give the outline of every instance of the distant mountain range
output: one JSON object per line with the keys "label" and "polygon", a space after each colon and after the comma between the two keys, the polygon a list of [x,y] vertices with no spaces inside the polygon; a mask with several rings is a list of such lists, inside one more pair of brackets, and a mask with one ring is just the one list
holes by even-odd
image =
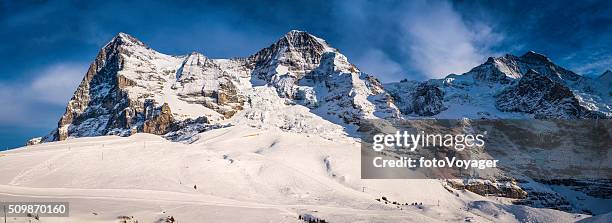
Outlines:
{"label": "distant mountain range", "polygon": [[461,75],[451,74],[444,78],[425,81],[404,81],[383,85],[375,76],[362,72],[343,55],[324,40],[302,31],[293,30],[268,47],[246,58],[212,59],[194,51],[190,55],[172,56],[159,53],[128,34],[120,33],[100,50],[68,104],[55,130],[41,141],[57,141],[72,137],[107,135],[128,135],[138,132],[144,132],[165,135],[188,127],[198,132],[236,116],[238,112],[255,107],[254,102],[272,96],[257,88],[271,88],[283,103],[305,106],[313,114],[338,124],[357,124],[363,118],[418,118],[424,116],[436,118],[458,118],[462,117],[488,119],[517,118],[555,118],[572,119],[612,117],[612,72],[608,71],[597,78],[582,76],[559,66],[543,55],[531,51],[519,57],[510,55],[489,59],[484,63]]}

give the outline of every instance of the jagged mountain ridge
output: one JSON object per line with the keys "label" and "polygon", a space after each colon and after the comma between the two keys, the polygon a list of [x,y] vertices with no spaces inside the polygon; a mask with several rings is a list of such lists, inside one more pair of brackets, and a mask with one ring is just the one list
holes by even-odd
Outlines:
{"label": "jagged mountain ridge", "polygon": [[257,95],[261,97],[277,97],[286,104],[296,103],[307,106],[320,116],[325,116],[333,122],[357,124],[360,118],[374,118],[399,117],[399,111],[394,107],[391,97],[385,93],[380,82],[373,77],[361,72],[342,55],[323,40],[305,32],[292,30],[272,45],[246,58],[224,59],[211,59],[197,52],[184,56],[171,56],[157,52],[135,38],[124,33],[120,33],[101,49],[67,106],[66,111],[58,123],[58,128],[43,141],[63,140],[69,137],[108,135],[129,135],[139,131],[165,135],[186,123],[192,123],[198,119],[198,123],[216,124],[233,117],[236,113],[253,104],[251,98],[260,92],[254,88],[274,88],[278,95]]}
{"label": "jagged mountain ridge", "polygon": [[[602,75],[598,78],[592,78],[579,75],[555,64],[546,56],[530,51],[520,57],[508,54],[497,58],[491,57],[484,63],[461,75],[451,74],[444,78],[424,81],[408,81],[386,84],[385,88],[395,99],[397,105],[407,117],[415,117],[430,116],[436,118],[458,118],[462,117],[490,119],[509,118],[558,118],[562,119],[601,118],[612,118],[612,92],[609,87],[611,82]],[[561,97],[568,103],[557,103],[562,99],[557,97]]]}
{"label": "jagged mountain ridge", "polygon": [[[311,113],[337,124],[358,124],[361,118],[389,118],[423,116],[441,118],[609,118],[612,114],[608,75],[602,74],[597,80],[582,76],[556,65],[548,57],[531,51],[519,57],[508,54],[497,58],[491,57],[484,63],[461,75],[452,74],[442,79],[434,79],[422,82],[408,81],[383,85],[373,76],[363,73],[343,55],[324,40],[302,31],[292,30],[270,46],[246,58],[223,59],[212,59],[196,52],[182,56],[172,56],[159,53],[128,34],[120,33],[101,49],[69,103],[54,132],[42,141],[54,141],[74,137],[105,135],[128,135],[138,132],[164,134],[178,130],[187,123],[216,124],[231,118],[246,107],[253,107],[253,97],[276,97],[285,104],[298,104],[307,107]],[[550,92],[541,92],[529,95],[511,94],[528,85],[524,77],[531,72],[535,73],[529,79],[540,80],[545,86],[555,82],[556,88],[536,87],[532,90],[547,91],[553,89],[568,88],[563,93],[571,103],[554,103],[546,101]],[[272,87],[277,95],[258,95],[266,92],[254,88]],[[533,105],[538,105],[539,111],[524,109]],[[156,118],[162,114],[166,114],[164,118]]]}

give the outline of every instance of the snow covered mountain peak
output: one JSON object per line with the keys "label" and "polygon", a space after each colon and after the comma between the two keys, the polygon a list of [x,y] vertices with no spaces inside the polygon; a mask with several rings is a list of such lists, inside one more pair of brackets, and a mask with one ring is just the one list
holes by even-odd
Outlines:
{"label": "snow covered mountain peak", "polygon": [[385,86],[405,115],[412,116],[431,116],[439,118],[458,118],[462,117],[491,119],[500,118],[595,118],[612,117],[612,102],[610,88],[605,85],[605,81],[597,81],[588,77],[584,77],[553,63],[547,56],[530,51],[519,57],[509,54],[498,57],[489,57],[486,62],[461,75],[450,75],[442,79],[435,79],[421,82],[417,81],[408,81],[397,83],[390,83]]}
{"label": "snow covered mountain peak", "polygon": [[282,37],[277,43],[283,44],[287,44],[289,46],[293,46],[294,49],[309,48],[322,49],[326,51],[336,51],[324,40],[311,34],[304,31],[296,30],[291,30]]}
{"label": "snow covered mountain peak", "polygon": [[263,49],[251,56],[247,58],[252,67],[256,67],[254,74],[261,79],[266,80],[279,79],[274,75],[288,75],[299,79],[307,73],[315,69],[320,62],[322,55],[326,52],[337,52],[337,50],[328,45],[324,40],[303,31],[292,30],[285,35],[273,44],[268,47]]}
{"label": "snow covered mountain peak", "polygon": [[[167,154],[174,154],[179,168],[197,163],[195,170],[213,170],[211,175],[202,176],[197,182],[200,190],[230,192],[256,187],[256,191],[269,191],[281,201],[286,203],[288,185],[299,185],[295,198],[302,202],[306,196],[330,197],[326,192],[320,195],[302,189],[321,188],[320,179],[331,185],[347,184],[351,190],[365,188],[358,179],[359,174],[354,167],[359,165],[358,153],[351,152],[358,144],[347,138],[364,119],[411,118],[529,119],[534,118],[584,119],[612,117],[612,103],[609,82],[612,72],[608,71],[596,79],[580,76],[553,63],[549,58],[534,52],[529,52],[519,57],[510,54],[490,58],[484,63],[461,75],[450,75],[445,78],[422,81],[405,81],[383,85],[373,76],[361,71],[345,56],[322,39],[302,31],[292,30],[271,45],[246,58],[212,59],[198,52],[177,56],[160,53],[128,34],[120,33],[100,50],[68,104],[54,131],[47,138],[30,140],[30,144],[82,137],[110,135],[135,136],[122,139],[102,137],[57,143],[58,151],[75,142],[95,141],[99,144],[121,141],[126,144],[116,147],[118,154],[129,154],[119,160],[112,156],[110,166],[132,165],[133,158],[144,152],[134,142],[155,141],[152,146],[147,143],[144,149],[152,166],[159,167],[159,161],[168,161]],[[269,190],[271,176],[290,176],[278,178],[293,181],[313,169],[321,172],[321,176],[303,181],[316,183],[302,188],[303,182],[272,182],[280,187]],[[416,188],[434,188],[442,195],[455,198],[449,189],[432,181],[424,186],[419,184]],[[164,177],[153,177],[183,191],[186,181],[170,182],[166,176],[167,167],[161,164]],[[143,172],[125,176],[126,185],[151,185],[158,189],[160,184],[133,184],[134,179],[149,180],[133,176],[151,172],[149,168],[143,168]],[[170,140],[191,143],[195,145],[166,145],[166,141],[139,132],[155,134]],[[228,160],[236,168],[248,170],[242,175],[235,175],[227,168]],[[90,162],[103,149],[88,146]],[[236,179],[248,179],[232,190],[218,190],[235,184]],[[222,179],[215,187],[204,188],[209,179]],[[82,166],[67,169],[65,176],[73,177]],[[249,170],[263,170],[265,175],[252,175]],[[116,182],[116,172],[107,171],[112,182]],[[79,150],[66,156],[83,157]],[[26,183],[32,177],[16,177]],[[278,161],[297,165],[297,170]],[[377,187],[368,184],[368,190],[375,192]],[[64,182],[92,182],[85,179]],[[350,172],[340,176],[338,170]],[[253,184],[252,179],[265,179]],[[257,163],[253,166],[244,166],[249,162]],[[393,190],[405,188],[392,185]],[[209,173],[200,171],[192,176]],[[210,168],[218,164],[224,168]],[[187,191],[192,192],[190,181]],[[273,172],[286,169],[290,172]],[[203,154],[202,145],[208,150]],[[64,162],[70,164],[84,162]]]}
{"label": "snow covered mountain peak", "polygon": [[[205,131],[212,126],[228,124],[246,118],[251,126],[265,125],[310,132],[323,132],[312,129],[313,123],[285,116],[289,114],[301,117],[317,117],[335,125],[348,128],[366,118],[393,118],[417,116],[429,116],[441,118],[532,118],[538,114],[546,114],[537,117],[557,117],[547,111],[558,111],[563,108],[545,109],[545,113],[511,107],[514,102],[527,102],[541,106],[565,106],[573,111],[564,111],[567,118],[609,117],[612,113],[609,88],[601,81],[594,81],[558,66],[545,56],[531,51],[519,57],[509,54],[499,57],[491,57],[484,63],[461,75],[450,75],[443,79],[436,79],[423,82],[410,81],[383,86],[374,76],[362,72],[345,56],[322,39],[303,31],[292,30],[267,47],[246,58],[212,59],[198,52],[180,56],[172,56],[155,51],[139,40],[125,33],[120,33],[101,49],[69,103],[55,130],[42,141],[55,141],[73,137],[108,135],[131,135],[139,131],[182,138],[178,133]],[[530,89],[538,92],[527,94],[501,94],[515,88],[519,90]],[[552,90],[563,93],[562,100],[550,95]],[[273,110],[292,110],[279,116]],[[288,109],[299,105],[301,109]]]}
{"label": "snow covered mountain peak", "polygon": [[473,78],[478,81],[484,81],[493,83],[508,84],[522,77],[528,70],[532,69],[536,71],[540,74],[548,77],[555,81],[563,82],[569,85],[571,85],[583,79],[582,76],[555,64],[547,57],[542,54],[537,53],[533,51],[530,51],[519,57],[509,54],[499,57],[491,57],[483,64],[476,67],[464,74]]}
{"label": "snow covered mountain peak", "polygon": [[115,48],[120,46],[129,47],[143,47],[147,49],[151,49],[148,46],[136,38],[128,34],[121,32],[120,32],[107,43],[103,48]]}
{"label": "snow covered mountain peak", "polygon": [[598,79],[608,83],[612,82],[612,72],[611,70],[607,70],[599,76]]}
{"label": "snow covered mountain peak", "polygon": [[[299,110],[297,116],[317,116],[337,125],[356,124],[363,118],[388,117],[399,117],[399,111],[393,104],[392,100],[375,77],[363,73],[343,55],[320,38],[302,31],[292,30],[268,47],[246,58],[222,59],[211,59],[197,52],[181,56],[172,56],[155,51],[139,40],[125,33],[120,33],[101,49],[69,103],[55,130],[42,141],[56,141],[74,137],[109,135],[129,135],[139,132],[145,132],[185,139],[176,132],[193,134],[223,123],[232,123],[236,119],[257,119],[261,122],[269,122],[274,126],[292,129],[298,128],[292,118],[269,119],[269,111],[285,106],[303,106],[305,110]],[[269,91],[260,88],[271,88],[277,95],[269,95]],[[271,99],[282,102],[268,104]]]}
{"label": "snow covered mountain peak", "polygon": [[527,61],[531,63],[552,63],[552,61],[546,56],[542,54],[538,53],[534,51],[528,51],[528,52],[524,54],[521,56],[520,57],[523,61]]}
{"label": "snow covered mountain peak", "polygon": [[289,53],[294,53],[304,58],[320,56],[323,52],[336,52],[337,50],[332,48],[326,41],[304,31],[295,30],[291,30],[269,47],[263,49],[257,53],[251,56],[254,60],[261,59],[269,59],[265,56]]}

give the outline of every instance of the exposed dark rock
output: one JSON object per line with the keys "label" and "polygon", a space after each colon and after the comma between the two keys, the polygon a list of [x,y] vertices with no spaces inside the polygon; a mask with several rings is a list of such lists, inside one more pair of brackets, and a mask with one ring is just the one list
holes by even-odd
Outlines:
{"label": "exposed dark rock", "polygon": [[[325,45],[314,37],[306,32],[294,30],[288,33],[275,43],[270,46],[247,58],[252,64],[251,66],[256,67],[254,74],[257,75],[262,75],[272,68],[273,69],[279,64],[288,67],[290,72],[298,75],[299,78],[306,73],[311,71],[317,67],[321,60],[321,58],[325,51]],[[268,80],[271,77],[261,77]]]}
{"label": "exposed dark rock", "polygon": [[497,83],[506,84],[510,83],[512,81],[512,77],[518,75],[508,74],[503,72],[501,66],[507,66],[508,70],[520,70],[519,65],[516,60],[516,57],[510,55],[506,55],[506,56],[498,58],[489,57],[485,63],[474,68],[467,73],[473,74],[475,80]]}
{"label": "exposed dark rock", "polygon": [[201,104],[221,114],[226,118],[230,118],[235,113],[243,108],[244,98],[238,91],[232,79],[229,75],[210,59],[199,53],[194,52],[187,57],[177,72],[177,81],[171,88],[177,90],[181,100],[191,103]]}
{"label": "exposed dark rock", "polygon": [[[53,140],[63,140],[70,136],[85,136],[104,135],[108,133],[111,127],[116,127],[120,126],[128,130],[130,126],[121,126],[126,124],[124,114],[122,118],[121,112],[130,105],[139,104],[135,102],[130,103],[128,98],[122,87],[133,85],[134,83],[116,74],[122,68],[124,63],[121,54],[130,54],[126,47],[136,45],[147,48],[141,42],[134,39],[134,38],[124,34],[120,34],[111,41],[111,42],[101,49],[95,60],[89,68],[84,78],[71,99],[68,103],[65,114],[61,117],[58,123],[58,127],[54,135]],[[99,119],[94,123],[90,118]],[[139,109],[133,106],[133,109]]]}
{"label": "exposed dark rock", "polygon": [[443,105],[443,92],[436,86],[432,84],[423,83],[417,87],[413,96],[412,111],[417,114],[423,116],[430,116],[435,115],[439,113],[445,109]]}
{"label": "exposed dark rock", "polygon": [[579,104],[578,100],[569,88],[558,82],[553,81],[549,78],[531,69],[515,86],[509,87],[497,96],[496,106],[500,111],[515,112],[522,112],[532,114],[539,119],[550,118],[573,119],[587,117],[591,117],[591,114]]}
{"label": "exposed dark rock", "polygon": [[28,146],[32,145],[36,145],[42,143],[42,137],[34,137],[36,138],[29,139],[26,143],[25,145]]}
{"label": "exposed dark rock", "polygon": [[489,181],[470,181],[466,183],[451,180],[447,180],[448,185],[455,189],[462,190],[468,190],[474,193],[484,196],[491,196],[504,197],[518,199],[523,199],[527,197],[528,193],[522,189],[513,181],[498,183],[493,183]]}
{"label": "exposed dark rock", "polygon": [[424,82],[416,83],[418,82],[410,82],[407,81],[400,83],[396,86],[390,86],[389,93],[392,97],[393,101],[390,102],[397,105],[400,111],[404,114],[414,114],[422,116],[432,116],[438,114],[445,109],[443,102],[444,93],[439,87],[432,83]]}
{"label": "exposed dark rock", "polygon": [[163,135],[169,132],[171,126],[174,121],[171,110],[166,102],[161,107],[159,112],[156,112],[151,119],[145,120],[143,127],[143,133],[150,133],[158,135]]}

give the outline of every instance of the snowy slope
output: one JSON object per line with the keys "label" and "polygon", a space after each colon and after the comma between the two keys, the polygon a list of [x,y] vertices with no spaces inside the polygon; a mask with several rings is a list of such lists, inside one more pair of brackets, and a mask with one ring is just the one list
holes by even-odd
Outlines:
{"label": "snowy slope", "polygon": [[[140,222],[154,222],[160,218],[172,216],[180,222],[200,222],[204,221],[227,222],[298,222],[299,215],[315,217],[332,222],[432,222],[473,220],[479,222],[516,222],[529,220],[539,222],[571,222],[587,217],[548,209],[538,209],[512,204],[507,201],[484,197],[469,192],[450,189],[438,180],[361,180],[359,169],[359,144],[349,138],[330,140],[311,134],[290,133],[277,129],[263,129],[236,126],[201,133],[198,140],[191,144],[174,143],[151,134],[138,134],[127,137],[109,136],[73,139],[21,148],[0,153],[0,200],[58,200],[70,202],[71,211],[70,218],[42,218],[42,222],[116,222],[118,216],[132,216]],[[422,202],[423,206],[385,204],[376,200],[385,196],[388,200],[403,203]]]}

